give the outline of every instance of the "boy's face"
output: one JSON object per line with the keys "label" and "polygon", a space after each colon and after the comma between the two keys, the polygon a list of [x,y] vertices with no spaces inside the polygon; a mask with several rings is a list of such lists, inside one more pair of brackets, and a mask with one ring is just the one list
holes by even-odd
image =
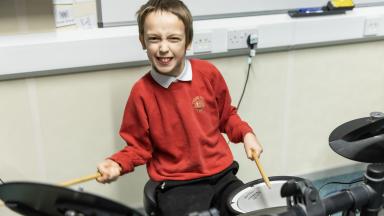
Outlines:
{"label": "boy's face", "polygon": [[144,49],[147,49],[147,55],[150,61],[159,73],[172,76],[178,76],[182,72],[185,63],[184,61],[187,47],[186,42],[185,28],[183,22],[174,14],[167,12],[160,12],[159,11],[148,14],[144,23],[144,34],[139,38]]}

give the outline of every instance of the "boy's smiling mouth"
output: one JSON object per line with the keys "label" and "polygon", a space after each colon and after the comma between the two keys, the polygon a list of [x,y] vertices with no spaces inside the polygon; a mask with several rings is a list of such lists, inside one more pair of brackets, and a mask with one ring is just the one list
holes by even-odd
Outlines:
{"label": "boy's smiling mouth", "polygon": [[162,64],[167,64],[174,58],[170,57],[157,57],[157,60]]}

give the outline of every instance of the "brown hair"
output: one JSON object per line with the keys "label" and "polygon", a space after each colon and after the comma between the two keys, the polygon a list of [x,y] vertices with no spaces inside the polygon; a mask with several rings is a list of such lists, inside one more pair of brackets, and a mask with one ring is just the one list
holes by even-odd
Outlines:
{"label": "brown hair", "polygon": [[192,41],[193,37],[193,21],[192,16],[189,10],[185,4],[180,0],[149,0],[146,4],[142,5],[136,14],[137,16],[137,21],[139,29],[139,34],[142,38],[144,34],[144,23],[147,16],[149,13],[159,11],[165,12],[169,12],[177,16],[183,23],[185,28],[186,42],[186,46],[190,45]]}

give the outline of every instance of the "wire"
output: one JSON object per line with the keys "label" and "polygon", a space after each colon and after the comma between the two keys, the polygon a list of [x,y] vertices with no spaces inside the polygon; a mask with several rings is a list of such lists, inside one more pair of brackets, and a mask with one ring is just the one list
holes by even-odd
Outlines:
{"label": "wire", "polygon": [[[253,57],[256,55],[256,51],[257,43],[258,41],[256,37],[256,41],[253,41],[251,45],[251,36],[250,34],[247,38],[247,42],[249,49],[250,47],[250,52],[248,58],[248,68],[246,78],[241,95],[236,108],[239,110],[241,104],[246,88],[248,84],[249,77],[252,64]],[[227,143],[229,144],[230,140],[228,139]],[[255,40],[254,38],[253,40]]]}
{"label": "wire", "polygon": [[[243,87],[243,88],[239,101],[238,100],[237,110],[239,110],[244,94],[248,83],[250,72],[250,71],[252,64],[252,57],[255,56],[256,51],[255,53],[254,49],[251,49],[250,54],[248,57],[248,67],[245,83]],[[230,142],[229,138],[227,141],[227,144],[231,143]]]}
{"label": "wire", "polygon": [[1,184],[5,184],[5,183],[0,177],[0,180]]}
{"label": "wire", "polygon": [[247,76],[246,77],[245,84],[244,84],[240,99],[239,99],[237,107],[237,110],[239,110],[244,94],[248,83],[250,73],[251,65],[252,65],[251,62],[248,66]]}
{"label": "wire", "polygon": [[251,35],[248,35],[246,43],[250,49],[250,52],[248,58],[248,68],[245,82],[239,101],[238,100],[237,110],[239,110],[244,94],[248,83],[250,72],[250,71],[252,64],[253,57],[256,55],[256,50],[258,42],[258,38],[257,35],[253,34],[249,34]]}
{"label": "wire", "polygon": [[326,186],[332,184],[340,184],[349,185],[363,181],[363,177],[360,177],[356,179],[349,182],[339,182],[335,181],[331,182],[328,182],[321,186],[318,190],[319,192]]}

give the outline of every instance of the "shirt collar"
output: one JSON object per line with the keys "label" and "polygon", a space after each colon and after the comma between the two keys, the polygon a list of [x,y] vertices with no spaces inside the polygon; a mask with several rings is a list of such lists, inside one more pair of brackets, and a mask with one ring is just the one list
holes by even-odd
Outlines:
{"label": "shirt collar", "polygon": [[191,81],[192,79],[192,70],[191,65],[189,60],[185,59],[184,69],[183,70],[181,74],[177,77],[165,75],[158,72],[156,70],[153,66],[150,72],[150,74],[155,81],[160,85],[165,88],[168,88],[173,82],[177,82],[177,80],[182,81]]}

